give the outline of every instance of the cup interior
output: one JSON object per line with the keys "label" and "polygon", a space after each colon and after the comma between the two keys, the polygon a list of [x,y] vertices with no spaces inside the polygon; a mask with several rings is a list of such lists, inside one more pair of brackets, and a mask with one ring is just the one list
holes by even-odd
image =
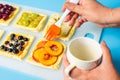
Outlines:
{"label": "cup interior", "polygon": [[89,38],[82,37],[80,38],[75,39],[72,41],[71,42],[69,46],[69,50],[72,55],[76,58],[80,60],[87,61],[91,61],[96,60],[101,57],[102,53],[101,47],[100,46],[98,42],[94,40]]}

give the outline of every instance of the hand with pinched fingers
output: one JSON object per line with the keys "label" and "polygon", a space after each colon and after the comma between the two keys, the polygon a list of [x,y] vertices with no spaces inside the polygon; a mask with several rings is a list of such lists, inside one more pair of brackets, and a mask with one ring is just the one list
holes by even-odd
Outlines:
{"label": "hand with pinched fingers", "polygon": [[69,0],[67,0],[64,5],[62,9],[63,13],[65,10],[66,9],[67,9],[71,11],[71,12],[65,19],[65,21],[69,21],[70,25],[72,25],[76,22],[74,21],[79,18],[80,15],[80,18],[76,26],[77,27],[78,27],[84,23],[84,22],[89,21],[96,23],[99,27],[106,27],[119,26],[120,24],[119,16],[118,12],[120,12],[120,9],[112,9],[104,6],[95,0],[80,0],[79,4],[74,4],[69,2]]}
{"label": "hand with pinched fingers", "polygon": [[65,69],[69,64],[68,60],[67,59],[66,55],[64,55],[62,65],[63,63],[64,68],[63,69],[64,80],[120,80],[120,76],[119,75],[115,69],[113,63],[112,62],[112,58],[110,54],[110,52],[106,44],[104,43],[106,42],[102,42],[101,45],[101,46],[103,53],[102,61],[100,65],[93,69],[89,71],[81,70],[77,68],[74,68],[71,72],[70,74],[71,78],[66,75],[65,73]]}

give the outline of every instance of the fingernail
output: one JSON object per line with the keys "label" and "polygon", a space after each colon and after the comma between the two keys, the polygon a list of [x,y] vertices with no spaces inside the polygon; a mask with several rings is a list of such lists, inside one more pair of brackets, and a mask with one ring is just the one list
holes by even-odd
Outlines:
{"label": "fingernail", "polygon": [[79,28],[80,26],[80,24],[78,22],[76,25],[76,28]]}
{"label": "fingernail", "polygon": [[69,26],[73,26],[75,24],[73,22],[69,22]]}
{"label": "fingernail", "polygon": [[106,42],[104,40],[100,43],[102,43],[102,45],[106,45]]}

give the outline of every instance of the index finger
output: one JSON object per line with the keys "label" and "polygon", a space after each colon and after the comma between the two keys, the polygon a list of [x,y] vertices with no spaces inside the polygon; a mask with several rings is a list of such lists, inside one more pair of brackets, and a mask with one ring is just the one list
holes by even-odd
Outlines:
{"label": "index finger", "polygon": [[[66,8],[64,5],[62,8],[62,12],[63,12],[67,9]],[[71,0],[66,0],[66,2],[69,2]]]}

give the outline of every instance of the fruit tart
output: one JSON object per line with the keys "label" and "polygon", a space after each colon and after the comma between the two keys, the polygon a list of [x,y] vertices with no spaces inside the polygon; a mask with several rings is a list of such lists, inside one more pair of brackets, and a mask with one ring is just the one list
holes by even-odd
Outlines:
{"label": "fruit tart", "polygon": [[43,28],[47,18],[47,15],[43,14],[38,13],[40,14],[33,12],[28,11],[24,11],[22,12],[21,12],[20,16],[18,18],[16,24],[15,22],[15,27],[21,28],[29,30],[34,31],[36,32],[41,30]]}
{"label": "fruit tart", "polygon": [[[67,40],[68,41],[73,35],[75,31],[75,23],[73,26],[69,26],[69,22],[63,22],[60,27],[61,29],[61,31],[59,35],[58,36],[59,39],[63,40]],[[43,34],[45,34],[51,25],[55,23],[60,19],[61,15],[56,13],[51,15],[49,20],[48,21],[47,25],[46,26]]]}
{"label": "fruit tart", "polygon": [[8,4],[4,4],[0,3],[0,24],[5,25],[7,25],[11,22],[18,12],[19,11],[19,7],[15,5]]}
{"label": "fruit tart", "polygon": [[51,41],[40,40],[36,45],[32,52],[29,56],[27,60],[28,62],[34,65],[41,66],[46,68],[57,69],[55,70],[59,69],[60,64],[62,56],[63,56],[63,52],[64,53],[66,48],[65,45],[60,42],[55,41],[51,40]]}
{"label": "fruit tart", "polygon": [[22,60],[26,55],[34,39],[34,37],[30,35],[26,34],[16,33],[13,33],[9,34],[0,46],[0,54],[6,56],[11,57],[9,58],[14,58],[20,60]]}

